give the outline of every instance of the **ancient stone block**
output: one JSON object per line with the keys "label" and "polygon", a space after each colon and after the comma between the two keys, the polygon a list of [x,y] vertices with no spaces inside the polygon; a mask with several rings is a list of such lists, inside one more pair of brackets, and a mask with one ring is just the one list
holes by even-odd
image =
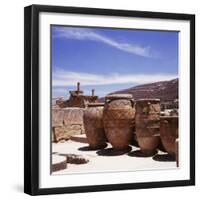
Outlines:
{"label": "ancient stone block", "polygon": [[55,142],[59,142],[61,140],[68,140],[69,139],[69,135],[67,133],[66,135],[65,127],[61,126],[62,127],[55,127],[53,128],[54,134],[54,138]]}
{"label": "ancient stone block", "polygon": [[83,109],[79,108],[65,108],[63,109],[64,113],[64,125],[74,125],[78,124],[82,125],[83,123]]}
{"label": "ancient stone block", "polygon": [[84,164],[89,162],[89,159],[86,158],[81,155],[71,154],[67,154],[67,162],[71,164]]}
{"label": "ancient stone block", "polygon": [[52,155],[52,161],[51,172],[59,171],[60,170],[66,169],[67,165],[67,157],[65,156],[56,155]]}
{"label": "ancient stone block", "polygon": [[52,127],[54,127],[63,126],[64,112],[62,109],[52,109]]}
{"label": "ancient stone block", "polygon": [[80,134],[82,134],[82,126],[80,125],[66,125],[68,126],[63,126],[64,132],[64,134],[68,136],[69,137],[73,135]]}
{"label": "ancient stone block", "polygon": [[82,134],[82,126],[80,125],[69,125],[67,126],[55,127],[53,128],[54,140],[56,142],[63,140],[67,140],[71,137],[69,136]]}

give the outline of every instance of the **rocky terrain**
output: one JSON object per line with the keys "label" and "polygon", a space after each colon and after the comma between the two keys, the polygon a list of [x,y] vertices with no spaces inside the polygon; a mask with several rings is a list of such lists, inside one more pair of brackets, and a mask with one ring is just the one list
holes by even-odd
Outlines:
{"label": "rocky terrain", "polygon": [[[128,93],[133,95],[134,99],[147,98],[158,98],[162,100],[160,101],[171,101],[178,98],[178,78],[168,81],[163,81],[147,84],[137,86],[122,90],[111,93],[110,94]],[[99,100],[100,102],[104,101],[104,98],[100,98]]]}

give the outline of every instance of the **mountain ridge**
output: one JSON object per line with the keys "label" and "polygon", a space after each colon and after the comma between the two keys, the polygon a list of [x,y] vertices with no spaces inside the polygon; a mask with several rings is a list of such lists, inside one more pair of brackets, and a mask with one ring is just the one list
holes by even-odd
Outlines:
{"label": "mountain ridge", "polygon": [[[144,84],[136,86],[121,90],[110,93],[108,94],[132,94],[134,99],[136,100],[142,98],[158,98],[163,102],[168,101],[172,101],[176,99],[178,99],[178,78],[167,81],[161,81],[152,83]],[[104,97],[103,97],[99,99],[100,102],[104,101]]]}

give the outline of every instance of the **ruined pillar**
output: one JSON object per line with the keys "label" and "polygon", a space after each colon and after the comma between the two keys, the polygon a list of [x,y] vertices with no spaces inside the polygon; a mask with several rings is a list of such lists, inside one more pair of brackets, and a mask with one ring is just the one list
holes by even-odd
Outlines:
{"label": "ruined pillar", "polygon": [[95,96],[95,89],[92,89],[92,96]]}
{"label": "ruined pillar", "polygon": [[79,93],[80,89],[80,82],[77,82],[77,90]]}

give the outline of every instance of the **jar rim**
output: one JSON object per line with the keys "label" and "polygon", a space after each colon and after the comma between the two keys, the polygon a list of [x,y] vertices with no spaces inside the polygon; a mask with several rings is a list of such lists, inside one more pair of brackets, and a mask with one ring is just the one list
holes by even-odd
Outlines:
{"label": "jar rim", "polygon": [[104,106],[104,103],[96,102],[98,103],[88,103],[88,107],[95,107],[100,106]]}
{"label": "jar rim", "polygon": [[137,99],[136,102],[146,102],[151,101],[156,102],[160,102],[160,99],[156,98],[140,98],[142,99]]}
{"label": "jar rim", "polygon": [[109,95],[108,95],[104,98],[107,99],[111,100],[118,99],[133,99],[133,95],[131,94],[111,94]]}
{"label": "jar rim", "polygon": [[160,119],[176,119],[180,116],[174,115],[172,116],[160,116]]}

